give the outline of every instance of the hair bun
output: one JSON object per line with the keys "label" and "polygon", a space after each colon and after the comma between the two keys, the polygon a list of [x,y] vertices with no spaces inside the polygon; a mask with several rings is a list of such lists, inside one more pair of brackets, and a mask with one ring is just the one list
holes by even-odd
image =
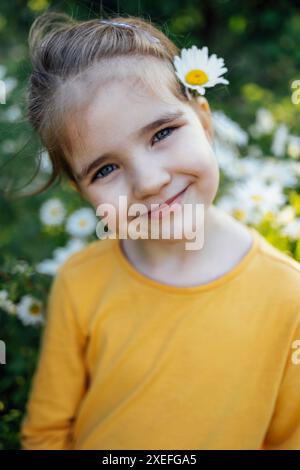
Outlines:
{"label": "hair bun", "polygon": [[45,13],[37,17],[32,24],[29,31],[28,38],[29,52],[31,57],[35,58],[43,42],[48,36],[53,34],[59,31],[63,31],[65,28],[77,23],[72,17],[64,13],[56,12],[45,12]]}

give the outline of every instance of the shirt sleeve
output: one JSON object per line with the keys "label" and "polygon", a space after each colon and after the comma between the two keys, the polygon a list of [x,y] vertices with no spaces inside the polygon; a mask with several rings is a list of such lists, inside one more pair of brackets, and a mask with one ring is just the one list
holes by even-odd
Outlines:
{"label": "shirt sleeve", "polygon": [[75,308],[72,304],[66,281],[59,270],[50,289],[47,308],[47,316],[41,344],[39,360],[32,383],[26,410],[21,426],[20,435],[22,450],[60,450],[72,448],[72,426],[77,409],[86,389],[86,370],[84,366],[84,338],[79,326]]}
{"label": "shirt sleeve", "polygon": [[271,422],[266,435],[263,450],[300,450],[300,323],[298,325],[289,346],[289,352],[275,407]]}

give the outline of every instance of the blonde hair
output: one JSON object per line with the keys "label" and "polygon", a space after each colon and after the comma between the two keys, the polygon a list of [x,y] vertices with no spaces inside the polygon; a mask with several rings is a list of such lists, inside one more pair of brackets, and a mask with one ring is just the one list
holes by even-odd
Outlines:
{"label": "blonde hair", "polygon": [[[66,157],[70,152],[71,143],[66,131],[67,113],[71,116],[78,103],[85,99],[92,99],[92,91],[98,84],[99,79],[103,85],[107,79],[113,79],[110,67],[105,67],[108,61],[114,60],[122,66],[122,59],[130,57],[138,59],[132,73],[138,80],[146,83],[157,91],[161,88],[159,84],[167,81],[169,91],[181,101],[187,101],[184,88],[174,74],[173,57],[179,54],[179,49],[168,37],[148,20],[132,16],[122,17],[118,16],[103,20],[95,19],[84,21],[77,21],[65,13],[47,12],[35,20],[30,28],[28,40],[32,67],[26,98],[27,118],[40,138],[43,146],[48,152],[52,165],[52,173],[47,183],[32,194],[36,194],[50,187],[63,173],[76,185],[76,181]],[[155,68],[160,67],[160,74],[148,73],[144,66],[142,74],[138,72],[141,58],[152,59],[151,73]],[[85,92],[76,93],[76,84],[80,83],[85,78]],[[124,75],[128,74],[128,67],[124,66]],[[97,75],[91,73],[96,69]],[[71,86],[72,94],[68,93]],[[91,79],[93,75],[97,80]],[[157,84],[157,79],[162,81]]]}

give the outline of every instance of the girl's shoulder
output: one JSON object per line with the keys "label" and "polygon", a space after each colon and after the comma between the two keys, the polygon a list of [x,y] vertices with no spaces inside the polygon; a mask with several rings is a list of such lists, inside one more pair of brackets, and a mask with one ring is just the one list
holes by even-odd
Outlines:
{"label": "girl's shoulder", "polygon": [[70,255],[68,259],[59,267],[59,272],[68,273],[74,271],[89,269],[95,262],[99,263],[100,259],[106,258],[112,254],[112,250],[113,244],[116,241],[112,239],[108,239],[100,240],[100,239],[91,242],[82,248],[78,251]]}
{"label": "girl's shoulder", "polygon": [[66,304],[76,317],[83,333],[87,331],[89,322],[95,312],[95,307],[108,290],[110,291],[116,277],[116,266],[114,262],[113,246],[116,240],[112,239],[106,239],[93,241],[79,251],[71,255],[59,268],[53,281],[51,297],[54,299],[54,304],[60,306]]}
{"label": "girl's shoulder", "polygon": [[280,303],[283,308],[287,307],[300,315],[300,263],[293,258],[288,252],[283,252],[274,246],[261,234],[256,229],[251,228],[255,240],[256,254],[253,258],[252,270],[261,296],[267,296],[272,303]]}
{"label": "girl's shoulder", "polygon": [[257,247],[260,254],[263,258],[267,265],[271,265],[274,269],[286,274],[290,273],[290,277],[295,277],[296,280],[300,281],[300,263],[293,258],[289,252],[284,252],[277,248],[273,245],[261,234],[255,229],[251,228],[252,231],[257,240]]}
{"label": "girl's shoulder", "polygon": [[98,286],[113,276],[115,266],[114,259],[114,251],[113,247],[117,240],[108,238],[101,240],[96,240],[91,242],[79,251],[74,253],[65,261],[59,266],[56,277],[64,278],[64,280],[72,286],[72,290],[77,288],[81,290],[85,288],[89,289],[93,286]]}

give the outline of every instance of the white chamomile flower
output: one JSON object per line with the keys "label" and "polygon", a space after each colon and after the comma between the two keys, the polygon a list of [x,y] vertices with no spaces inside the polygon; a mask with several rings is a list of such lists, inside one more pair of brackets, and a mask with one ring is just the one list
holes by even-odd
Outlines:
{"label": "white chamomile flower", "polygon": [[213,123],[214,129],[219,138],[224,141],[239,146],[245,146],[248,142],[248,134],[234,121],[227,116],[221,111],[212,111]]}
{"label": "white chamomile flower", "polygon": [[181,52],[181,57],[177,56],[174,57],[175,73],[179,79],[187,89],[195,90],[201,95],[205,95],[205,88],[212,87],[219,83],[228,84],[228,80],[221,77],[228,70],[224,65],[224,58],[217,58],[216,54],[212,54],[209,58],[208,53],[208,48],[205,46],[200,49],[194,45],[188,49],[183,48]]}
{"label": "white chamomile flower", "polygon": [[251,210],[258,210],[263,215],[268,212],[277,213],[281,207],[285,202],[285,196],[282,191],[282,187],[276,183],[267,184],[262,181],[255,178],[253,178],[245,182],[237,183],[233,189],[233,193],[237,200],[241,202],[243,206]]}
{"label": "white chamomile flower", "polygon": [[74,237],[85,237],[91,235],[95,231],[96,227],[97,219],[94,212],[91,208],[82,208],[77,210],[72,214],[69,217],[67,221],[66,228],[67,233]]}
{"label": "white chamomile flower", "polygon": [[286,205],[281,211],[279,211],[277,219],[277,223],[281,225],[285,225],[293,221],[294,221],[295,217],[296,216],[294,207],[290,205]]}
{"label": "white chamomile flower", "polygon": [[81,250],[86,244],[82,239],[74,239],[76,238],[69,240],[65,247],[59,247],[54,250],[53,257],[54,261],[55,261],[60,265],[66,261],[72,254],[77,252]]}
{"label": "white chamomile flower", "polygon": [[246,209],[231,195],[225,195],[216,202],[216,206],[221,209],[225,212],[246,223],[249,221],[248,218],[248,213]]}
{"label": "white chamomile flower", "polygon": [[58,261],[56,260],[49,259],[45,259],[36,265],[36,269],[39,273],[48,275],[53,276],[55,275],[60,265]]}
{"label": "white chamomile flower", "polygon": [[24,325],[35,325],[43,323],[44,321],[43,311],[41,302],[30,295],[24,295],[17,306],[17,317],[22,321]]}
{"label": "white chamomile flower", "polygon": [[41,206],[40,211],[40,217],[43,224],[51,226],[55,226],[60,225],[63,221],[65,217],[66,213],[65,207],[60,200],[56,198],[52,198],[47,201]]}
{"label": "white chamomile flower", "polygon": [[289,133],[286,124],[280,124],[276,130],[274,135],[272,144],[271,149],[273,153],[276,157],[283,157],[285,153],[286,147],[288,140]]}
{"label": "white chamomile flower", "polygon": [[254,138],[260,138],[262,135],[269,134],[273,131],[275,125],[275,121],[273,115],[268,109],[264,108],[259,108],[256,113],[256,119],[255,123],[250,126],[249,130],[251,134]]}
{"label": "white chamomile flower", "polygon": [[289,222],[283,227],[282,232],[286,235],[291,239],[297,241],[295,240],[299,240],[300,236],[300,217]]}
{"label": "white chamomile flower", "polygon": [[8,292],[5,290],[1,290],[0,293],[0,307],[1,309],[9,314],[13,315],[16,314],[16,305],[9,299]]}
{"label": "white chamomile flower", "polygon": [[56,274],[59,268],[72,254],[77,252],[86,246],[86,242],[81,239],[77,238],[73,238],[68,241],[65,247],[59,247],[54,250],[52,259],[46,259],[42,261],[36,265],[36,270],[41,273],[53,276]]}
{"label": "white chamomile flower", "polygon": [[70,239],[67,244],[66,247],[69,253],[72,254],[79,251],[86,246],[86,241],[85,243],[82,239],[74,238],[72,239]]}
{"label": "white chamomile flower", "polygon": [[280,161],[276,159],[272,158],[264,158],[264,162],[261,168],[260,179],[264,182],[270,183],[275,182],[283,187],[289,186],[287,187],[295,186],[298,181],[297,175],[295,174],[293,166],[291,164],[292,162],[286,160]]}
{"label": "white chamomile flower", "polygon": [[228,194],[222,197],[217,204],[220,208],[234,216],[236,218],[246,223],[255,224],[260,222],[263,218],[269,214],[273,216],[276,216],[285,202],[285,196],[282,192],[282,188],[278,184],[274,183],[268,185],[254,177],[248,180],[239,182],[232,186]]}
{"label": "white chamomile flower", "polygon": [[3,289],[4,290],[0,290],[0,302],[3,301],[5,301],[8,297],[8,291]]}
{"label": "white chamomile flower", "polygon": [[288,145],[287,152],[290,157],[294,159],[296,159],[300,158],[300,137],[293,135],[289,135],[288,141]]}

